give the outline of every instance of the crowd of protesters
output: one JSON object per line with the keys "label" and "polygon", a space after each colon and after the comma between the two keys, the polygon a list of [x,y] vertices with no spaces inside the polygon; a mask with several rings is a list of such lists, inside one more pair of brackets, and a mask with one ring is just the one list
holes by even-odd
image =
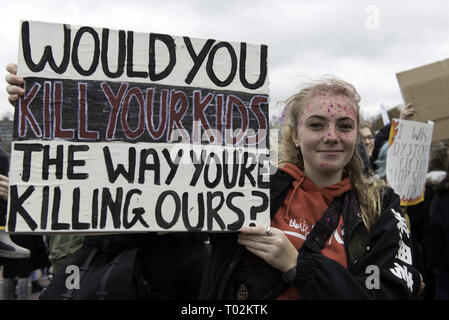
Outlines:
{"label": "crowd of protesters", "polygon": [[[19,236],[1,233],[0,244],[3,267],[4,298],[27,298],[22,292],[28,285],[32,270],[50,267],[54,276],[49,286],[42,291],[39,299],[206,299],[210,300],[235,299],[449,299],[449,151],[444,142],[433,146],[424,203],[403,209],[399,197],[388,185],[385,175],[385,146],[391,128],[387,126],[374,134],[360,117],[360,97],[354,86],[340,79],[326,77],[306,85],[286,101],[286,116],[283,127],[280,161],[270,180],[270,226],[246,227],[239,232],[206,234],[200,233],[158,233],[82,236],[51,236],[45,247],[42,236],[27,235]],[[25,92],[21,86],[24,81],[16,75],[16,66],[9,63],[7,76],[9,101],[14,104]],[[7,157],[2,156],[0,183],[3,225],[8,191]],[[67,266],[77,266],[81,272],[81,287],[67,287]],[[401,112],[400,119],[409,119],[414,113],[413,105],[406,105]]]}

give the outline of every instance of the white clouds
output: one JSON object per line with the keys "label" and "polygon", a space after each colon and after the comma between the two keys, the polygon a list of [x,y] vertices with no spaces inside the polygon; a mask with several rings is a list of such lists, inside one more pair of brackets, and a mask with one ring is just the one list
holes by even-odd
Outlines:
{"label": "white clouds", "polygon": [[[334,74],[354,84],[362,96],[362,106],[369,112],[378,112],[378,106],[382,103],[390,107],[403,102],[394,73],[449,57],[449,42],[445,40],[449,29],[447,18],[449,6],[445,0],[409,1],[405,2],[397,0],[353,1],[334,0],[308,1],[239,0],[217,1],[196,0],[160,1],[79,0],[69,3],[62,1],[33,1],[24,0],[14,3],[2,3],[0,40],[3,49],[0,53],[0,69],[5,70],[1,65],[16,60],[20,19],[28,19],[149,32],[167,33],[175,35],[269,44],[270,84],[271,102],[286,98],[295,91],[302,82],[327,74]],[[371,30],[365,26],[370,13],[366,10],[369,5],[379,8],[379,28]],[[4,89],[0,91],[0,111],[9,110]]]}

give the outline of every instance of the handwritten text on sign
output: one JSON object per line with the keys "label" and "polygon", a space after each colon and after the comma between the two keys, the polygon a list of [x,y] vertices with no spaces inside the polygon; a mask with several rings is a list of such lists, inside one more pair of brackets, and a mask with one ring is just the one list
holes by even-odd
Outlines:
{"label": "handwritten text on sign", "polygon": [[401,198],[401,205],[413,205],[421,202],[423,198],[429,159],[431,140],[432,142],[433,123],[427,123],[412,121],[394,119],[391,126],[389,146],[387,156],[387,179],[389,184]]}
{"label": "handwritten text on sign", "polygon": [[15,115],[11,163],[8,217],[8,230],[12,232],[135,232],[158,231],[233,231],[249,225],[265,225],[269,223],[267,46],[224,42],[166,35],[137,33],[105,29],[23,21],[22,25],[19,58],[19,74],[25,78],[26,95],[18,102]]}

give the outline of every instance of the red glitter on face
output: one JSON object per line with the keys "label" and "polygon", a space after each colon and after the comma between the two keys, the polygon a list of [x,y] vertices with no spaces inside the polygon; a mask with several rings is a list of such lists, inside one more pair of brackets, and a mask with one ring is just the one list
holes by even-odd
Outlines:
{"label": "red glitter on face", "polygon": [[[350,160],[354,152],[357,130],[354,126],[353,132],[344,132],[347,130],[345,126],[340,126],[341,121],[348,121],[347,118],[355,119],[355,106],[338,96],[332,95],[325,100],[321,95],[313,98],[307,106],[307,112],[304,112],[299,120],[299,125],[297,135],[301,137],[299,146],[303,153],[303,159],[305,167],[311,172],[317,170],[321,172],[332,172],[341,171]],[[337,154],[325,151],[338,150]],[[314,120],[309,121],[310,117]]]}

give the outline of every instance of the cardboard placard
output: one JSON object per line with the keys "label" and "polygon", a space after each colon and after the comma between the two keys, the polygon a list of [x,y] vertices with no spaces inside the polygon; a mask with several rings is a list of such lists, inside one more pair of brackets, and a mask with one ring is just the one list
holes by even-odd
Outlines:
{"label": "cardboard placard", "polygon": [[25,95],[16,106],[11,160],[7,231],[21,233],[99,233],[165,231],[234,231],[249,225],[269,225],[269,163],[267,46],[157,34],[27,21],[22,21],[19,51],[18,74],[25,78]]}
{"label": "cardboard placard", "polygon": [[401,201],[401,206],[406,206],[418,204],[424,200],[424,193],[430,153],[430,148],[434,126],[433,122],[425,123],[414,121],[393,119],[391,127],[390,134],[386,165],[387,179],[388,183],[400,197]]}
{"label": "cardboard placard", "polygon": [[435,123],[434,135],[432,142],[435,143],[439,141],[449,139],[449,132],[444,125],[449,122],[449,58],[445,60],[433,63],[409,70],[397,73],[396,75],[401,91],[403,99],[405,103],[412,103],[416,112],[416,116],[413,120],[426,122],[430,120]]}

